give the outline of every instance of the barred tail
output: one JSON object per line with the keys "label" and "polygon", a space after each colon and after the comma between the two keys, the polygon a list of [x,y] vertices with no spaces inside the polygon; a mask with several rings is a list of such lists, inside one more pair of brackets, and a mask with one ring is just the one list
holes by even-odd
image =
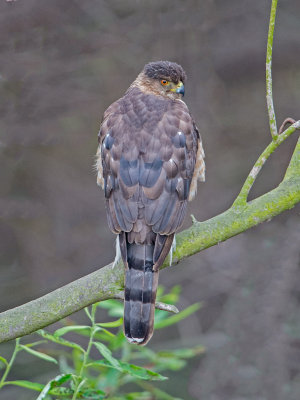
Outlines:
{"label": "barred tail", "polygon": [[156,293],[157,289],[159,272],[153,270],[153,264],[154,244],[143,244],[127,243],[127,255],[128,269],[126,270],[125,283],[124,318],[124,331],[125,335],[130,342],[141,345],[145,345],[149,341],[153,334],[154,316]]}

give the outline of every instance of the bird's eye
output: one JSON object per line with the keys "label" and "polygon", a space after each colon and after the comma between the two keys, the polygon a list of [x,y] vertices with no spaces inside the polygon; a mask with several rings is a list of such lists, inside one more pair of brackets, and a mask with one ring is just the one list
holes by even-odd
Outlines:
{"label": "bird's eye", "polygon": [[162,80],[160,81],[163,86],[166,86],[169,82],[166,80]]}

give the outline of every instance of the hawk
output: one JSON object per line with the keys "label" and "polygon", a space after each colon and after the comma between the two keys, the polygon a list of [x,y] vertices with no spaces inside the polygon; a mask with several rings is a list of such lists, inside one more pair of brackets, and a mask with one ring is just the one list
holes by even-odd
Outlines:
{"label": "hawk", "polygon": [[182,99],[186,74],[180,65],[167,61],[149,62],[130,86],[124,96],[108,107],[104,114],[98,136],[97,164],[97,184],[103,188],[105,193],[108,224],[111,231],[117,235],[117,254],[122,257],[125,267],[124,326],[124,332],[129,342],[144,345],[149,341],[153,333],[155,303],[158,281],[159,269],[172,247],[175,233],[183,223],[188,201],[194,198],[197,188],[197,180],[204,181],[205,175],[204,153],[200,135],[186,104]]}

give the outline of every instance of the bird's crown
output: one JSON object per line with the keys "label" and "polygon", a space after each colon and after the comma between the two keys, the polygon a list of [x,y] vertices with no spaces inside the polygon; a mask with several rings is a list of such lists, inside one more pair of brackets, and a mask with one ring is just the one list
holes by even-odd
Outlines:
{"label": "bird's crown", "polygon": [[176,83],[181,82],[185,83],[186,79],[186,74],[182,67],[178,64],[173,62],[165,61],[157,61],[155,62],[151,62],[145,65],[143,72],[150,78],[157,79],[166,79],[169,81]]}

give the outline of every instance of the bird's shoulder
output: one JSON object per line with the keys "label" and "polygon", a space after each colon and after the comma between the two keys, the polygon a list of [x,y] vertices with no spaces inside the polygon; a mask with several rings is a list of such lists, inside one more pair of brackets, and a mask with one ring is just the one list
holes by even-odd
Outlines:
{"label": "bird's shoulder", "polygon": [[155,95],[151,93],[146,93],[136,87],[128,89],[125,95],[110,105],[105,111],[102,120],[101,126],[104,130],[118,124],[130,125],[139,129],[146,124],[150,123],[151,127],[163,120],[165,124],[177,126],[179,122],[177,121],[181,120],[192,125],[193,121],[187,106],[182,100],[175,100],[165,97]]}

